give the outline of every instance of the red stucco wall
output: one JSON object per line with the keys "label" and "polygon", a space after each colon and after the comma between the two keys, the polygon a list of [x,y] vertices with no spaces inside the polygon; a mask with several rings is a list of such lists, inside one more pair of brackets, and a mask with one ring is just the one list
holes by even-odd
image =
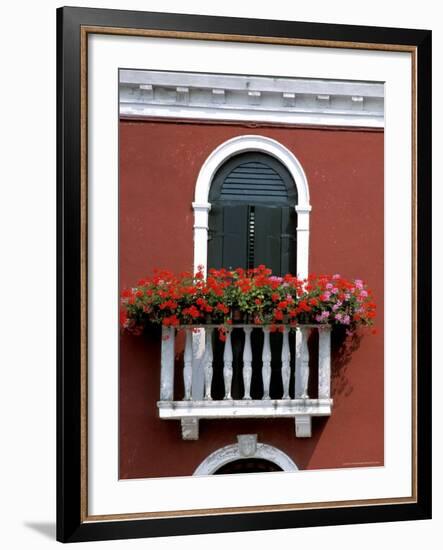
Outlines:
{"label": "red stucco wall", "polygon": [[310,272],[339,273],[346,277],[363,278],[373,290],[378,306],[378,336],[365,335],[346,363],[342,354],[334,356],[333,392],[334,404],[332,417],[325,419],[313,419],[313,436],[309,439],[295,439],[294,420],[200,420],[200,440],[187,442],[181,439],[179,422],[159,420],[156,407],[159,391],[160,341],[155,335],[145,338],[122,335],[120,346],[120,478],[131,478],[190,475],[205,457],[216,449],[236,442],[236,434],[258,433],[258,440],[278,447],[291,456],[300,469],[335,468],[383,464],[383,193],[383,131],[374,131],[324,128],[248,127],[242,125],[121,120],[120,126],[120,288],[132,285],[154,267],[163,267],[173,270],[193,269],[193,211],[191,206],[198,172],[210,152],[227,139],[244,134],[259,134],[278,140],[297,156],[307,175],[311,197]]}

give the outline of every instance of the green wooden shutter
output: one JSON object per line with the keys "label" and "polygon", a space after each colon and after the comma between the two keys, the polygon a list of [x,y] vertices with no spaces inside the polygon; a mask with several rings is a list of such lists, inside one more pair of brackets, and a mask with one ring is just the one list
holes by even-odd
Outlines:
{"label": "green wooden shutter", "polygon": [[226,177],[224,177],[220,190],[220,200],[235,201],[241,200],[266,201],[271,196],[273,201],[284,202],[288,200],[288,194],[287,187],[283,178],[273,167],[262,162],[243,162],[230,171]]}
{"label": "green wooden shutter", "polygon": [[222,267],[227,268],[247,267],[248,235],[248,215],[249,207],[245,204],[237,205],[213,205],[209,219],[208,252],[208,267],[218,269]]}
{"label": "green wooden shutter", "polygon": [[281,274],[291,273],[291,274],[296,275],[297,271],[297,215],[294,207],[282,207],[281,212]]}
{"label": "green wooden shutter", "polygon": [[296,273],[296,213],[294,207],[254,206],[255,227],[254,250],[254,265],[257,266],[263,264],[272,269],[273,273],[277,275],[283,275],[287,273]]}
{"label": "green wooden shutter", "polygon": [[214,204],[211,207],[209,218],[208,245],[208,258],[207,260],[208,268],[220,269],[222,267],[223,255],[223,206]]}
{"label": "green wooden shutter", "polygon": [[255,252],[254,262],[255,266],[264,264],[271,269],[275,274],[279,274],[281,270],[280,248],[281,232],[281,207],[259,206],[255,205],[255,231],[254,254]]}
{"label": "green wooden shutter", "polygon": [[297,191],[292,177],[286,167],[273,157],[262,153],[249,152],[237,155],[231,158],[220,167],[214,176],[209,195],[209,202],[212,204],[216,202],[235,203],[242,202],[251,204],[276,205],[284,206],[297,203]]}

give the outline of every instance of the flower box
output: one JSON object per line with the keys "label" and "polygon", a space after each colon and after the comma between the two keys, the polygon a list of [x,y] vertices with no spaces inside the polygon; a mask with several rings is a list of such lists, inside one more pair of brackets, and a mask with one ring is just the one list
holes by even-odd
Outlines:
{"label": "flower box", "polygon": [[277,327],[284,324],[294,328],[301,324],[342,326],[351,331],[360,326],[372,326],[376,315],[376,307],[371,291],[361,279],[347,279],[339,275],[310,275],[305,279],[299,279],[289,273],[282,277],[272,275],[272,271],[263,265],[247,271],[241,268],[233,270],[211,269],[205,278],[202,267],[196,274],[185,272],[177,274],[164,270],[155,270],[152,276],[139,280],[135,287],[123,290],[121,297],[121,309],[120,320],[122,329],[135,334],[140,334],[150,325],[174,326],[211,324],[223,327],[240,323]]}

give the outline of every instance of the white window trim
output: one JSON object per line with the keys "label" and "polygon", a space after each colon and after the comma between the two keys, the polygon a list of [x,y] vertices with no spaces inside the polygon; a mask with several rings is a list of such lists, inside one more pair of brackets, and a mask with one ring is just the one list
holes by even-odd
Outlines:
{"label": "white window trim", "polygon": [[309,266],[309,218],[311,210],[307,177],[300,163],[293,153],[276,140],[267,137],[256,135],[243,135],[229,140],[221,144],[211,153],[202,166],[197,179],[195,191],[195,199],[192,204],[194,211],[194,271],[201,265],[206,273],[207,264],[208,219],[211,206],[209,202],[209,192],[215,174],[219,167],[230,158],[239,153],[255,151],[269,154],[281,162],[288,169],[294,180],[297,190],[298,202],[295,208],[297,212],[297,276],[303,278],[307,277]]}

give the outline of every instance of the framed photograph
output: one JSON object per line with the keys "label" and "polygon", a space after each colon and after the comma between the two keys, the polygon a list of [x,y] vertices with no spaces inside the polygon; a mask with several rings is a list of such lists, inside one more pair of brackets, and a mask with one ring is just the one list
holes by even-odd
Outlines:
{"label": "framed photograph", "polygon": [[80,8],[60,8],[57,13],[58,45],[58,460],[57,539],[65,542],[421,519],[431,518],[431,31]]}

